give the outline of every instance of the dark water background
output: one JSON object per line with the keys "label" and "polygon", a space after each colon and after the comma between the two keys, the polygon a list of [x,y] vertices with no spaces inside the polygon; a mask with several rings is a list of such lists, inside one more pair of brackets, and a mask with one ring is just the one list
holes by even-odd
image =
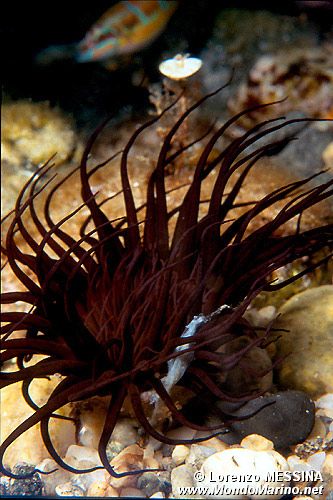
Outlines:
{"label": "dark water background", "polygon": [[67,44],[80,41],[91,26],[109,7],[117,2],[110,0],[100,0],[92,2],[65,1],[61,0],[46,2],[20,2],[8,0],[1,5],[2,79],[3,100],[11,99],[30,98],[37,101],[46,100],[73,114],[79,127],[85,126],[90,120],[94,121],[99,113],[116,113],[123,107],[130,107],[136,110],[145,109],[148,101],[147,90],[132,85],[133,66],[142,68],[151,81],[158,79],[157,68],[162,53],[173,53],[178,47],[193,55],[198,54],[205,46],[211,35],[217,14],[224,8],[263,9],[282,14],[298,16],[302,13],[318,25],[319,33],[325,34],[333,25],[333,2],[259,1],[254,0],[240,1],[184,0],[171,20],[166,30],[150,47],[145,50],[129,64],[120,64],[117,70],[111,72],[98,63],[79,64],[73,61],[65,60],[44,66],[36,64],[36,56],[42,49],[55,44]]}

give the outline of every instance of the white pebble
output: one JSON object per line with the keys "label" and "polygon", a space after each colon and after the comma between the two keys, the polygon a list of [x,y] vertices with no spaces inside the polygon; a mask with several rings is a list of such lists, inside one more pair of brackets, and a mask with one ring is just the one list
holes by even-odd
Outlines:
{"label": "white pebble", "polygon": [[311,466],[303,460],[299,458],[299,457],[295,455],[292,455],[287,458],[287,461],[291,471],[308,471],[312,470]]}
{"label": "white pebble", "polygon": [[307,464],[311,466],[312,469],[318,472],[320,472],[325,461],[326,457],[326,453],[322,451],[323,452],[318,452],[308,457],[307,462]]}
{"label": "white pebble", "polygon": [[172,459],[175,464],[177,466],[185,462],[185,460],[188,456],[190,452],[190,450],[188,446],[182,445],[176,445],[172,453]]}
{"label": "white pebble", "polygon": [[203,446],[199,444],[192,444],[190,450],[190,452],[185,462],[196,467],[197,469],[200,468],[203,463],[207,458],[216,453],[216,451],[213,447]]}
{"label": "white pebble", "polygon": [[333,393],[327,393],[318,399],[315,403],[317,408],[329,409],[333,409]]}
{"label": "white pebble", "polygon": [[[258,451],[241,448],[233,448],[215,454],[208,458],[203,464],[197,477],[197,486],[207,487],[210,490],[203,498],[220,498],[220,495],[212,489],[212,485],[231,489],[230,494],[224,494],[223,498],[243,499],[248,497],[241,494],[239,495],[232,491],[233,488],[246,488],[262,486],[266,485],[270,487],[289,485],[289,481],[275,481],[267,482],[267,475],[289,470],[286,460],[280,454],[275,451]],[[229,482],[230,475],[238,477],[238,481]],[[284,495],[270,495],[270,499],[278,499]],[[249,498],[254,499],[263,497],[254,494]],[[203,478],[203,482],[199,480]]]}
{"label": "white pebble", "polygon": [[68,462],[72,466],[78,468],[88,468],[96,466],[101,465],[101,463],[98,452],[97,450],[89,447],[76,445],[70,445],[66,453],[65,460],[66,464]]}
{"label": "white pebble", "polygon": [[191,466],[187,464],[183,464],[175,468],[171,472],[171,476],[172,492],[175,498],[188,498],[188,495],[185,496],[180,494],[179,488],[186,487],[194,487],[194,479],[193,470]]}

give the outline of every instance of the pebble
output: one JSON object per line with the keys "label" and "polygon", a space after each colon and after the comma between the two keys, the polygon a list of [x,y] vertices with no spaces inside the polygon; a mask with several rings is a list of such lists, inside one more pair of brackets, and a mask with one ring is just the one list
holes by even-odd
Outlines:
{"label": "pebble", "polygon": [[105,481],[94,481],[89,487],[87,491],[87,496],[90,497],[104,497],[109,484]]}
{"label": "pebble", "polygon": [[258,327],[267,327],[270,322],[276,317],[276,307],[272,306],[273,305],[269,305],[258,309],[253,307],[249,309],[245,312],[244,316],[253,326]]}
{"label": "pebble", "polygon": [[130,445],[135,444],[138,440],[138,436],[137,429],[134,428],[132,419],[120,419],[115,426],[110,440],[107,446],[107,456],[110,461],[117,455],[125,448]]}
{"label": "pebble", "polygon": [[257,451],[264,451],[273,450],[274,448],[273,442],[260,435],[256,434],[252,434],[247,436],[241,441],[240,445],[242,448],[251,449]]}
{"label": "pebble", "polygon": [[110,485],[109,485],[105,493],[105,496],[108,497],[119,497],[119,494],[117,489]]}
{"label": "pebble", "polygon": [[98,444],[104,424],[107,405],[107,402],[102,398],[94,398],[88,403],[83,403],[82,406],[78,406],[77,411],[79,412],[80,428],[78,435],[79,440],[79,444],[92,448],[97,448]]}
{"label": "pebble", "polygon": [[[213,448],[216,452],[225,450],[228,446],[222,441],[216,437],[211,438],[204,441],[200,442],[200,446],[207,446],[205,447]],[[200,437],[205,435],[206,431],[198,431],[196,435],[196,437]]]}
{"label": "pebble", "polygon": [[171,472],[171,476],[172,492],[175,498],[190,498],[189,494],[185,496],[180,495],[179,490],[180,487],[194,487],[194,472],[192,468],[189,464],[184,464],[174,468]]}
{"label": "pebble", "polygon": [[[291,445],[302,442],[312,430],[314,423],[314,404],[311,400],[305,393],[298,391],[283,391],[270,396],[260,397],[250,401],[237,411],[231,411],[232,415],[241,416],[251,414],[259,408],[268,403],[272,403],[248,418],[235,422],[230,426],[231,432],[222,436],[223,441],[230,444],[239,443],[241,439],[251,434],[258,434],[273,442],[275,449],[284,449]],[[228,405],[219,403],[218,406],[222,409],[226,409]]]}
{"label": "pebble", "polygon": [[188,446],[182,445],[176,445],[172,453],[172,459],[175,465],[177,466],[183,464],[188,456],[190,452],[190,448]]}
{"label": "pebble", "polygon": [[138,478],[137,483],[137,487],[148,497],[149,497],[159,491],[161,491],[166,494],[169,494],[171,491],[170,474],[167,472],[160,471],[162,472],[151,473],[149,472],[143,474]]}
{"label": "pebble", "polygon": [[316,402],[316,407],[318,408],[329,409],[333,410],[333,393],[329,393],[320,397]]}
{"label": "pebble", "polygon": [[190,448],[190,452],[187,458],[186,459],[186,463],[187,463],[193,466],[197,469],[201,467],[202,463],[210,456],[216,453],[216,451],[213,447],[204,446],[200,444],[193,444]]}
{"label": "pebble", "polygon": [[72,484],[72,482],[69,482],[59,485],[55,488],[55,491],[58,496],[68,496],[81,497],[85,496],[85,492],[79,487]]}
{"label": "pebble", "polygon": [[316,416],[315,423],[313,428],[311,432],[307,438],[307,440],[313,440],[319,438],[325,438],[326,434],[326,427],[322,420]]}
{"label": "pebble", "polygon": [[323,473],[333,476],[333,452],[328,452],[327,454],[326,452],[326,457],[324,462],[322,468]]}
{"label": "pebble", "polygon": [[[266,485],[270,487],[288,485],[282,481],[276,482],[267,482],[267,475],[281,471],[288,471],[288,463],[280,454],[273,450],[265,451],[258,451],[242,448],[233,448],[215,454],[208,458],[203,464],[200,470],[201,476],[197,474],[197,486],[211,487],[213,479],[215,485],[222,487],[231,488],[231,483],[227,479],[227,475],[234,475],[239,477],[238,481],[232,482],[232,488],[251,486],[256,487]],[[203,498],[221,498],[212,491]],[[224,495],[224,498],[245,498],[242,496],[236,496],[232,493]],[[275,499],[281,498],[283,495],[271,495],[270,498]],[[260,481],[251,479],[249,475],[260,477]],[[260,496],[252,495],[252,499],[260,498]]]}
{"label": "pebble", "polygon": [[322,157],[325,164],[325,167],[333,170],[333,142],[330,142],[325,149],[322,154]]}
{"label": "pebble", "polygon": [[82,469],[89,468],[96,466],[101,465],[101,463],[98,452],[97,450],[86,446],[72,445],[68,449],[65,456],[65,462],[74,467],[78,469]]}
{"label": "pebble", "polygon": [[62,484],[68,481],[70,477],[70,473],[67,471],[59,467],[57,463],[53,459],[47,458],[37,465],[37,468],[42,471],[46,472],[55,471],[50,474],[46,474],[42,476],[43,478],[44,489],[45,495],[55,495],[55,489],[57,485]]}
{"label": "pebble", "polygon": [[[143,449],[136,445],[131,445],[122,450],[111,462],[111,464],[114,468],[117,473],[126,472],[130,470],[136,470],[145,468],[143,461]],[[136,487],[138,475],[130,475],[119,478],[111,477],[110,478],[109,484],[117,489],[121,489],[127,487]]]}
{"label": "pebble", "polygon": [[303,459],[302,459],[295,455],[292,455],[287,458],[287,462],[289,467],[291,471],[308,471],[312,470],[312,467]]}
{"label": "pebble", "polygon": [[312,469],[317,471],[320,472],[322,468],[326,458],[326,453],[324,452],[318,452],[314,454],[309,456],[307,460],[307,462],[312,468]]}
{"label": "pebble", "polygon": [[[3,441],[14,429],[31,415],[33,411],[23,398],[20,383],[15,383],[1,389],[1,441]],[[29,429],[21,436],[13,442],[6,452],[5,459],[5,464],[10,467],[14,467],[18,460],[31,464],[36,464],[40,462],[49,455],[45,447],[40,434],[40,428],[36,425]],[[75,442],[75,427],[74,422],[57,419],[52,419],[50,426],[50,436],[55,447],[60,455],[64,454],[69,444]],[[30,394],[33,400],[40,406],[46,402],[50,394],[59,382],[59,379],[52,376],[50,380],[42,379],[35,379],[31,386]],[[57,413],[68,415],[69,411],[67,407]]]}
{"label": "pebble", "polygon": [[177,439],[184,439],[191,440],[195,436],[196,432],[195,430],[184,426],[177,428],[167,432],[167,434],[166,434],[168,438]]}
{"label": "pebble", "polygon": [[9,494],[10,482],[10,481],[9,477],[5,476],[1,476],[3,477],[0,477],[0,497],[4,496]]}
{"label": "pebble", "polygon": [[[223,386],[232,394],[241,394],[248,391],[261,391],[265,392],[271,390],[273,379],[272,362],[266,350],[259,347],[254,347],[244,355],[238,364],[227,373],[226,378],[223,382]],[[229,343],[228,347],[225,348],[227,352],[235,352],[246,346],[249,342],[248,337],[242,337]],[[253,377],[249,377],[248,372],[250,372],[252,371],[254,375]],[[265,376],[255,376],[260,374],[265,372]]]}
{"label": "pebble", "polygon": [[[41,478],[39,474],[35,473],[32,477],[25,479],[10,479],[9,484],[9,492],[10,496],[28,496],[37,497],[41,495],[43,488],[43,483]],[[13,469],[14,474],[20,474],[24,475],[33,471],[35,467],[24,462],[16,465]]]}
{"label": "pebble", "polygon": [[140,491],[139,489],[131,487],[126,487],[121,490],[120,495],[121,497],[140,498],[146,498],[145,494]]}
{"label": "pebble", "polygon": [[284,328],[290,331],[283,333],[277,344],[279,356],[286,356],[279,368],[279,379],[283,386],[305,391],[310,395],[317,397],[333,391],[333,285],[326,285],[309,289],[294,296],[281,307],[279,316],[274,324],[274,328]]}

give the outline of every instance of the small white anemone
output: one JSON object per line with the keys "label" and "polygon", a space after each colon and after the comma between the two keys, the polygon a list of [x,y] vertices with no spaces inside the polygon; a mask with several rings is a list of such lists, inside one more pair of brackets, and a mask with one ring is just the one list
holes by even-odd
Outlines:
{"label": "small white anemone", "polygon": [[173,80],[180,80],[185,79],[195,74],[201,68],[202,64],[201,59],[184,55],[178,54],[170,59],[166,60],[159,65],[159,70],[161,74]]}

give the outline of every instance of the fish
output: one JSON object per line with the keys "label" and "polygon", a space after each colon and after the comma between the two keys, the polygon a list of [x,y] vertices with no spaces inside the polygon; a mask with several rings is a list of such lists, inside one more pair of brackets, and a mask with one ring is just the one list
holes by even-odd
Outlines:
{"label": "fish", "polygon": [[76,61],[81,62],[104,61],[110,58],[132,54],[141,50],[149,45],[162,33],[171,17],[177,8],[178,2],[174,0],[129,0],[125,1],[121,1],[107,10],[97,22],[93,25],[84,38],[79,44],[77,48]]}
{"label": "fish", "polygon": [[47,65],[59,60],[73,60],[79,63],[101,62],[112,68],[112,60],[123,56],[127,57],[138,52],[152,43],[164,30],[171,17],[178,7],[179,0],[124,0],[117,3],[107,10],[92,26],[87,32],[82,41],[64,45],[53,45],[39,52],[35,59],[38,65]]}

